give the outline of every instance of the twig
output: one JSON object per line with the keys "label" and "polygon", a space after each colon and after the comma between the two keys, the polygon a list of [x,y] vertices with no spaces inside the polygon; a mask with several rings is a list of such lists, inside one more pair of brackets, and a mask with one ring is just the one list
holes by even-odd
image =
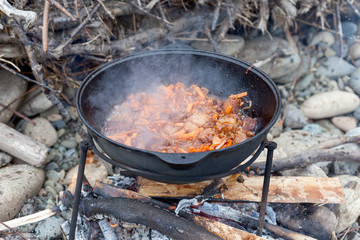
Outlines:
{"label": "twig", "polygon": [[[0,220],[0,224],[4,226],[5,228],[2,230],[7,230],[9,229],[23,238],[23,239],[28,240],[22,233],[17,231],[5,223]],[[0,228],[1,230],[1,226]]]}
{"label": "twig", "polygon": [[57,46],[53,51],[56,54],[54,55],[60,56],[64,48],[73,41],[73,39],[78,32],[90,21],[94,13],[97,11],[101,4],[99,3],[98,3],[85,19],[81,22],[81,24],[72,31],[68,40],[67,40],[63,43]]}
{"label": "twig", "polygon": [[2,58],[3,55],[0,55],[0,61],[2,61],[11,65],[19,72],[21,71],[19,67],[17,66],[12,62]]}
{"label": "twig", "polygon": [[148,12],[141,7],[136,4],[132,3],[130,4],[133,6],[141,12],[148,16],[156,19],[166,23],[170,25],[172,25],[174,24],[170,22],[161,18],[161,17],[154,15]]}
{"label": "twig", "polygon": [[35,223],[39,221],[43,220],[52,216],[56,214],[56,210],[54,209],[48,209],[32,214],[22,217],[18,218],[5,222],[4,223],[0,221],[0,223],[4,225],[6,227],[0,226],[0,231],[6,230],[9,229],[13,230],[12,228],[18,227],[26,224]]}
{"label": "twig", "polygon": [[76,21],[76,17],[72,14],[65,8],[59,3],[55,0],[47,0],[45,1],[49,1],[57,8],[67,16],[73,21]]}
{"label": "twig", "polygon": [[[158,1],[158,5],[160,13],[163,19],[163,20],[167,21],[166,17],[161,4],[161,1]],[[166,26],[169,32],[169,37],[172,43],[175,43],[174,37],[170,27],[169,28],[169,24],[166,24]]]}
{"label": "twig", "polygon": [[341,238],[340,240],[344,240],[349,231],[351,227],[352,226],[349,226],[344,234]]}
{"label": "twig", "polygon": [[315,27],[319,29],[328,31],[337,35],[339,34],[339,32],[331,29],[329,28],[324,27],[324,28],[314,23],[310,22],[307,21],[302,19],[296,18],[297,23],[298,22],[302,22],[301,23]]}
{"label": "twig", "polygon": [[289,29],[289,25],[287,23],[283,28],[283,30],[285,34],[285,36],[292,48],[294,49],[295,53],[298,53],[299,51],[295,42]]}
{"label": "twig", "polygon": [[360,12],[355,5],[352,4],[350,0],[346,0],[346,1],[348,4],[352,9],[356,15],[360,17]]}
{"label": "twig", "polygon": [[0,66],[6,70],[18,76],[27,81],[37,84],[46,89],[52,92],[57,93],[60,91],[56,90],[55,90],[43,84],[24,75],[19,73],[12,69],[8,67],[4,64],[0,63]]}
{"label": "twig", "polygon": [[[30,64],[33,74],[37,80],[37,82],[41,82],[41,84],[46,86],[47,82],[44,78],[42,71],[42,67],[37,61],[34,55],[33,56],[34,52],[32,49],[32,45],[23,31],[20,26],[16,25],[17,24],[12,24],[12,27],[15,32],[18,36],[21,41],[23,41],[24,45]],[[70,123],[79,134],[82,138],[86,138],[87,134],[85,132],[78,123],[74,120],[70,114],[65,108],[61,101],[58,98],[53,92],[47,93],[49,92],[45,91],[44,92],[46,96],[57,108],[61,114],[64,118],[64,120]]]}
{"label": "twig", "polygon": [[217,3],[217,5],[214,11],[212,25],[211,24],[211,29],[212,31],[215,30],[219,17],[220,10],[221,4],[221,0],[218,0]]}
{"label": "twig", "polygon": [[0,103],[0,106],[4,108],[2,109],[6,109],[8,110],[14,114],[30,123],[35,123],[32,120],[22,114],[17,111],[13,109],[8,106],[4,105],[5,104]]}
{"label": "twig", "polygon": [[343,56],[343,49],[342,47],[343,43],[342,38],[343,40],[343,34],[341,20],[341,16],[339,8],[338,3],[335,4],[335,9],[337,24],[337,29],[339,34],[338,35],[339,47],[340,57],[342,60]]}
{"label": "twig", "polygon": [[348,143],[355,143],[360,142],[360,135],[356,136],[347,136],[335,138],[330,139],[325,142],[318,144],[313,146],[308,149],[306,150],[308,150],[327,149],[335,147],[339,145],[345,144]]}
{"label": "twig", "polygon": [[45,0],[44,7],[43,19],[42,32],[42,42],[43,52],[45,52],[45,54],[48,50],[48,26],[49,18],[50,2],[47,0]]}
{"label": "twig", "polygon": [[101,5],[105,11],[110,17],[111,19],[115,21],[116,20],[114,16],[113,16],[111,12],[105,5],[102,0],[97,0]]}

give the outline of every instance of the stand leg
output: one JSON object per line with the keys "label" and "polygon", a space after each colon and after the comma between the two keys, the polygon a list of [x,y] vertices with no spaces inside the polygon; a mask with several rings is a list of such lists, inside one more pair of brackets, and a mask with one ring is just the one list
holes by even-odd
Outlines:
{"label": "stand leg", "polygon": [[269,142],[267,146],[266,147],[268,150],[266,163],[265,170],[263,186],[261,203],[260,208],[260,212],[258,221],[259,227],[258,225],[257,234],[258,236],[262,236],[262,232],[265,222],[265,216],[267,201],[269,189],[270,179],[272,164],[273,157],[273,153],[277,146],[278,145],[274,142]]}
{"label": "stand leg", "polygon": [[80,201],[82,185],[83,183],[84,174],[86,159],[88,148],[88,142],[84,141],[83,140],[80,144],[81,149],[80,156],[80,160],[79,164],[78,171],[76,186],[75,190],[73,208],[70,226],[69,240],[74,240],[75,238],[75,234],[77,219]]}

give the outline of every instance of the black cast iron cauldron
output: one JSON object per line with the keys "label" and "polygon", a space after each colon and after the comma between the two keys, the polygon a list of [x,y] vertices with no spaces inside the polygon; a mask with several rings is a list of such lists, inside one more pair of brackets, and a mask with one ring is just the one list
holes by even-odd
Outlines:
{"label": "black cast iron cauldron", "polygon": [[[105,153],[110,157],[110,162],[133,172],[137,175],[158,181],[172,183],[186,183],[206,180],[225,173],[241,163],[258,148],[265,139],[268,132],[277,119],[280,113],[281,101],[279,92],[273,81],[262,71],[241,60],[218,53],[186,49],[164,49],[166,50],[151,51],[120,58],[105,64],[94,71],[82,82],[77,94],[77,108],[79,115],[85,124],[92,138],[101,149]],[[194,83],[209,89],[210,93],[222,98],[226,98],[230,95],[246,91],[248,92],[248,100],[252,100],[252,106],[246,114],[258,118],[259,125],[255,136],[241,143],[222,149],[197,153],[162,153],[139,149],[121,144],[106,137],[102,134],[102,127],[114,105],[122,102],[129,94],[140,91],[144,91],[162,83],[166,85],[180,81],[188,86]]]}

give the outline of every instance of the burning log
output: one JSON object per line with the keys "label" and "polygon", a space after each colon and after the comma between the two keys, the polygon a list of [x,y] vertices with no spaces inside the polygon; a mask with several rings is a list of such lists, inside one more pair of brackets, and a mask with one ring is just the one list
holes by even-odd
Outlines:
{"label": "burning log", "polygon": [[[206,229],[210,232],[224,239],[238,239],[240,235],[242,239],[260,240],[264,238],[262,238],[257,236],[241,230],[216,221],[214,220],[199,216],[195,216],[185,211],[180,210],[179,215],[182,217],[194,222],[198,225]],[[94,193],[95,193],[103,197],[115,197],[137,199],[157,206],[164,209],[170,209],[172,206],[144,195],[131,191],[118,188],[103,183],[97,182],[94,187]],[[211,188],[216,190],[216,186],[222,185],[222,181],[214,181]],[[210,194],[214,191],[208,191],[208,189],[204,191],[204,195]]]}
{"label": "burning log", "polygon": [[[169,212],[148,203],[133,199],[119,198],[104,198],[100,199],[90,198],[85,198],[80,203],[79,209],[81,213],[87,217],[94,217],[99,215],[106,216],[110,216],[122,221],[144,225],[157,230],[163,234],[175,239],[205,239],[221,239],[213,234],[185,219],[177,216]],[[66,192],[62,200],[65,206],[72,206],[72,196],[70,192]]]}
{"label": "burning log", "polygon": [[[305,203],[341,203],[343,199],[342,187],[338,178],[325,178],[303,177],[283,177],[273,176],[271,179],[268,198],[268,202]],[[218,194],[213,197],[217,199],[223,198],[229,200],[260,202],[263,183],[263,177],[257,176],[250,177],[245,175],[240,175],[236,174],[224,180],[227,189],[222,190],[222,195]],[[153,197],[194,197],[200,194],[203,189],[210,184],[210,180],[194,184],[177,185],[161,183],[139,178],[139,193],[145,195]]]}
{"label": "burning log", "polygon": [[29,137],[0,122],[0,149],[18,158],[31,165],[37,166],[41,166],[45,163],[47,156],[47,147],[43,144],[35,141]]}

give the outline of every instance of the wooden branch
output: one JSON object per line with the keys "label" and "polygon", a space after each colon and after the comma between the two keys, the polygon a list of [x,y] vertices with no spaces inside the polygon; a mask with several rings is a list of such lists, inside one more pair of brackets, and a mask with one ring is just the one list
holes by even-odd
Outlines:
{"label": "wooden branch", "polygon": [[[284,177],[272,176],[271,178],[268,198],[268,202],[289,203],[341,203],[343,200],[343,196],[341,184],[338,178],[324,178],[302,177]],[[261,198],[263,182],[263,177],[257,176],[249,177],[245,175],[239,175],[237,174],[230,177],[224,178],[226,189],[223,189],[221,194],[214,195],[214,199],[220,199],[240,201],[245,201],[260,202]],[[180,185],[169,184],[151,181],[143,178],[138,179],[139,188],[138,192],[143,195],[154,197],[179,198],[191,198],[200,194],[205,187],[209,185],[211,181],[207,181],[196,183]]]}
{"label": "wooden branch", "polygon": [[[206,218],[198,216],[195,216],[187,212],[180,211],[179,215],[189,220],[194,221],[198,225],[204,228],[208,231],[224,239],[232,240],[233,239],[239,239],[240,236],[244,240],[248,239],[255,240],[259,240],[264,239],[252,234],[219,222]],[[141,201],[153,204],[160,207],[164,209],[170,209],[171,205],[165,203],[151,198],[147,196],[131,191],[117,188],[113,186],[98,182],[94,186],[94,193],[103,197],[115,197],[135,199],[141,200]]]}
{"label": "wooden branch", "polygon": [[48,209],[32,214],[22,217],[3,222],[9,227],[6,227],[0,223],[0,231],[8,230],[9,228],[13,228],[28,224],[33,223],[35,223],[50,217],[56,214],[56,212],[50,209]]}
{"label": "wooden branch", "polygon": [[45,0],[44,7],[42,31],[42,42],[43,52],[47,52],[48,50],[48,26],[49,18],[50,2],[47,0]]}
{"label": "wooden branch", "polygon": [[297,240],[317,240],[314,238],[310,237],[303,234],[292,231],[279,226],[273,225],[266,222],[265,223],[265,228],[273,233],[278,236],[286,239]]}
{"label": "wooden branch", "polygon": [[14,7],[11,5],[5,0],[0,0],[0,10],[8,16],[8,17],[13,18],[20,22],[21,20],[25,20],[26,22],[26,28],[28,28],[35,25],[35,22],[37,18],[37,13],[33,11],[27,11],[19,10]]}
{"label": "wooden branch", "polygon": [[18,158],[31,165],[39,167],[45,164],[47,157],[47,151],[48,151],[47,147],[43,144],[35,141],[31,138],[17,131],[3,123],[0,122],[0,149]]}
{"label": "wooden branch", "polygon": [[65,47],[72,42],[75,36],[80,30],[84,28],[85,25],[89,22],[93,15],[98,9],[101,5],[99,2],[93,9],[87,17],[72,31],[68,39],[63,43],[59,45],[52,51],[55,56],[60,57]]}
{"label": "wooden branch", "polygon": [[220,222],[210,219],[198,216],[194,216],[194,222],[198,225],[206,229],[206,230],[211,232],[225,240],[231,240],[238,239],[247,240],[245,239],[252,240],[266,240],[263,238],[255,235],[230,226]]}
{"label": "wooden branch", "polygon": [[[327,149],[323,150],[319,150],[315,150],[309,151],[299,154],[287,157],[275,159],[273,161],[272,167],[272,171],[276,172],[286,170],[293,169],[301,167],[305,167],[314,163],[320,162],[331,161],[341,162],[343,161],[356,162],[360,163],[360,151],[355,151],[336,149]],[[256,168],[264,169],[265,162],[255,162],[251,165],[251,169],[258,169]]]}
{"label": "wooden branch", "polygon": [[49,1],[57,8],[63,13],[67,16],[73,21],[76,21],[76,17],[73,15],[59,3],[55,0],[47,0],[45,1]]}
{"label": "wooden branch", "polygon": [[313,146],[308,149],[307,150],[307,151],[312,150],[316,150],[332,148],[337,146],[340,145],[348,143],[359,143],[360,141],[360,135],[356,136],[345,136],[334,138],[329,139],[326,141]]}

